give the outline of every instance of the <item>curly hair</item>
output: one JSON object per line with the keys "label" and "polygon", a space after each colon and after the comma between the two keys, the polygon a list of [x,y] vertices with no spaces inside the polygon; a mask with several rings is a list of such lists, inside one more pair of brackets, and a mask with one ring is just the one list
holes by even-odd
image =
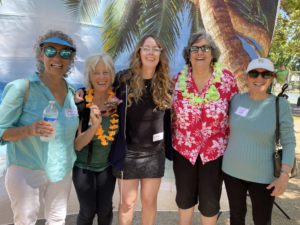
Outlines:
{"label": "curly hair", "polygon": [[160,55],[159,62],[155,69],[155,73],[152,79],[150,90],[152,91],[152,96],[156,107],[153,111],[161,110],[170,108],[172,104],[172,99],[171,95],[172,91],[172,81],[169,74],[170,73],[169,60],[167,55],[164,50],[164,46],[157,36],[153,34],[149,34],[142,37],[137,44],[136,47],[129,60],[130,61],[129,68],[129,73],[119,78],[119,82],[125,82],[129,81],[129,90],[127,98],[129,108],[132,104],[132,100],[137,104],[139,100],[140,100],[144,90],[144,82],[142,76],[142,63],[140,53],[140,47],[142,47],[147,38],[151,37],[157,42],[158,47],[162,48]]}
{"label": "curly hair", "polygon": [[[66,41],[72,46],[75,48],[76,48],[76,46],[72,38],[66,34],[59,30],[54,30],[50,29],[43,35],[38,38],[36,43],[34,47],[34,51],[36,60],[36,66],[39,73],[43,73],[44,72],[41,68],[43,67],[41,67],[43,63],[41,60],[42,50],[43,48],[39,46],[40,43],[50,38],[56,37]],[[72,52],[70,59],[69,67],[72,68],[74,65],[75,58],[76,52]],[[65,72],[64,77],[68,77],[69,73],[71,73],[71,70],[67,71],[69,72]]]}
{"label": "curly hair", "polygon": [[197,32],[190,35],[187,46],[185,46],[182,53],[183,57],[185,60],[186,64],[189,64],[190,62],[190,47],[195,43],[199,41],[203,38],[205,38],[210,44],[211,48],[212,60],[213,62],[217,62],[218,61],[221,54],[219,47],[216,44],[210,33],[208,32],[204,29],[201,29]]}

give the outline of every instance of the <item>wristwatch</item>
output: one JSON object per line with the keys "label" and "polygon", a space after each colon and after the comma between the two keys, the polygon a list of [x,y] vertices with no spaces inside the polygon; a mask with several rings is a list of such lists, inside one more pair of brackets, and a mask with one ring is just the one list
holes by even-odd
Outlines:
{"label": "wristwatch", "polygon": [[284,173],[288,175],[290,179],[291,176],[291,173],[287,172],[288,171],[281,170],[281,173]]}

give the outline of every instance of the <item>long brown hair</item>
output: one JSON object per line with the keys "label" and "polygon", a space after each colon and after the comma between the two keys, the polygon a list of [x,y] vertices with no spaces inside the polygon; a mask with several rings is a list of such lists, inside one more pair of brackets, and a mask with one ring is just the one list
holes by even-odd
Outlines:
{"label": "long brown hair", "polygon": [[142,76],[142,63],[140,53],[140,47],[142,47],[144,43],[147,38],[151,37],[155,40],[157,44],[162,50],[160,54],[159,62],[156,67],[154,76],[153,76],[150,89],[151,89],[152,93],[153,100],[156,106],[154,113],[157,109],[161,110],[170,108],[172,104],[172,99],[171,95],[172,91],[172,81],[169,74],[170,73],[169,60],[164,50],[164,46],[157,36],[153,34],[149,34],[142,37],[137,44],[135,49],[130,58],[129,73],[125,75],[120,78],[120,82],[125,82],[130,81],[129,88],[128,97],[127,95],[128,107],[132,106],[132,100],[137,104],[139,100],[140,100],[144,90],[144,82]]}

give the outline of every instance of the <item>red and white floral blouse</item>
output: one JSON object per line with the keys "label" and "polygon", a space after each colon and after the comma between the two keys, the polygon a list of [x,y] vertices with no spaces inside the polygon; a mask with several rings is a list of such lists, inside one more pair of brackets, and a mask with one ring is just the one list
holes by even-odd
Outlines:
{"label": "red and white floral blouse", "polygon": [[[199,153],[203,164],[216,159],[223,155],[228,143],[229,131],[229,118],[227,114],[229,103],[233,96],[239,92],[235,76],[230,71],[223,69],[222,72],[221,83],[216,83],[214,84],[220,94],[219,100],[215,101],[209,101],[208,103],[204,103],[200,106],[191,104],[187,98],[183,97],[179,85],[175,85],[175,89],[172,96],[173,100],[173,105],[175,114],[172,121],[172,142],[174,149],[190,161],[194,166]],[[214,77],[214,72],[209,80],[200,95],[191,74],[192,69],[189,69],[187,76],[187,88],[189,93],[195,93],[195,95],[204,98],[207,91],[212,84]],[[174,75],[173,80],[176,84],[181,71],[178,74]]]}

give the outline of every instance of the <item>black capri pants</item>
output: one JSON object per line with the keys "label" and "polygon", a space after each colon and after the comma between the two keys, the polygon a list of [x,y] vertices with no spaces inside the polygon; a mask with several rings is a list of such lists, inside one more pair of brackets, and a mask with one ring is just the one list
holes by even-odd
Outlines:
{"label": "black capri pants", "polygon": [[112,203],[112,199],[115,188],[115,183],[116,179],[113,175],[111,166],[100,172],[95,172],[74,166],[73,171],[73,181],[74,185],[77,195],[79,201],[80,207],[79,213],[77,219],[77,225],[92,225],[95,216],[97,213],[98,221],[98,225],[111,225],[113,220]]}
{"label": "black capri pants", "polygon": [[271,225],[271,220],[273,205],[275,197],[270,195],[275,188],[269,190],[265,188],[269,186],[269,184],[264,184],[246,181],[229,175],[224,172],[224,180],[226,188],[229,201],[230,213],[230,225],[245,225],[245,219],[247,210],[246,201],[246,195],[248,190],[252,204],[252,210],[253,220],[255,225]]}
{"label": "black capri pants", "polygon": [[181,209],[188,209],[196,205],[199,199],[199,204],[198,208],[201,214],[206,217],[212,217],[218,214],[220,207],[220,200],[222,191],[223,173],[221,169],[222,165],[222,156],[217,159],[213,161],[208,162],[203,165],[199,155],[196,162],[193,166],[188,159],[181,155],[178,151],[174,150],[173,155],[173,168],[175,176],[176,188],[177,188],[176,199],[177,206]]}

